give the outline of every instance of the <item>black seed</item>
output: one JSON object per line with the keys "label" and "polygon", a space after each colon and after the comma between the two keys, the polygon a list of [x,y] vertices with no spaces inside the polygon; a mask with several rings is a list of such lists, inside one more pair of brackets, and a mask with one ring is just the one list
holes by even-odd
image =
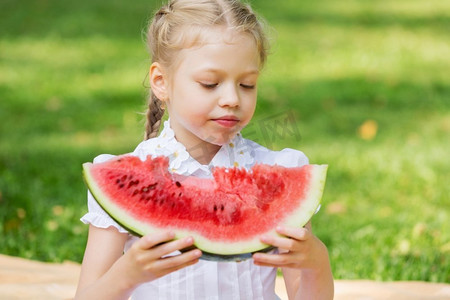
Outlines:
{"label": "black seed", "polygon": [[224,212],[224,205],[222,204],[220,208],[222,212],[223,210]]}
{"label": "black seed", "polygon": [[121,179],[121,181],[125,181],[127,179],[127,175],[123,175]]}
{"label": "black seed", "polygon": [[120,184],[119,186],[119,190],[120,189],[124,187],[124,184]]}
{"label": "black seed", "polygon": [[156,183],[152,184],[150,184],[147,188],[151,190],[155,189],[156,185],[158,184]]}
{"label": "black seed", "polygon": [[130,187],[134,185],[138,185],[139,184],[139,180],[135,180],[137,181],[130,181],[128,185],[128,187]]}
{"label": "black seed", "polygon": [[217,205],[214,205],[214,211],[217,211]]}
{"label": "black seed", "polygon": [[119,184],[120,183],[120,179],[117,179],[116,182],[116,184]]}
{"label": "black seed", "polygon": [[177,187],[181,187],[181,183],[178,181],[175,182],[175,183]]}
{"label": "black seed", "polygon": [[136,189],[136,191],[135,189],[132,195],[134,196],[139,193],[139,190]]}

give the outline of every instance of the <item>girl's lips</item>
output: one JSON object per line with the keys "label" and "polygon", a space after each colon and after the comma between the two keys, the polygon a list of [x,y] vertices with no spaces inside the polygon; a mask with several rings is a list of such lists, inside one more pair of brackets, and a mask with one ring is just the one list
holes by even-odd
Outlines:
{"label": "girl's lips", "polygon": [[230,128],[235,126],[239,121],[240,120],[235,117],[231,116],[227,116],[219,118],[215,119],[211,119],[215,122],[220,125],[224,127]]}

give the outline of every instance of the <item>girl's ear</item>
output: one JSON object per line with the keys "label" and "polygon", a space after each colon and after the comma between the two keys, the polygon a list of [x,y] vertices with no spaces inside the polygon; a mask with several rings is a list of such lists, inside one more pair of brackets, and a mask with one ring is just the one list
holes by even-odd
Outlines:
{"label": "girl's ear", "polygon": [[160,100],[164,102],[168,99],[167,94],[167,80],[166,76],[162,67],[158,62],[154,62],[150,67],[150,73],[149,71],[150,77],[149,75],[151,89],[154,95]]}

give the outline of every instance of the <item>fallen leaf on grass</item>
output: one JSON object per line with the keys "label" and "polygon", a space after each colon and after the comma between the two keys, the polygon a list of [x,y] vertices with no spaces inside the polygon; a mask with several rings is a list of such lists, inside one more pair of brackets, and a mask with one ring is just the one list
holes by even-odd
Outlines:
{"label": "fallen leaf on grass", "polygon": [[373,140],[375,137],[377,133],[378,129],[378,124],[376,121],[372,120],[366,120],[358,129],[358,135],[361,139],[366,140]]}

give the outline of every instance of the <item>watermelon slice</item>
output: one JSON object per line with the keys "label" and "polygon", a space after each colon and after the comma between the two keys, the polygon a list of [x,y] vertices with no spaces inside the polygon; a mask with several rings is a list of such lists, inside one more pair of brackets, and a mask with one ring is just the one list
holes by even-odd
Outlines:
{"label": "watermelon slice", "polygon": [[139,236],[170,229],[176,233],[176,238],[194,236],[195,246],[207,253],[226,256],[258,251],[269,248],[258,239],[264,234],[276,235],[275,229],[277,225],[294,226],[304,226],[316,211],[320,203],[325,182],[327,165],[307,165],[295,168],[257,164],[250,170],[235,168],[214,168],[212,179],[199,178],[191,176],[187,177],[169,173],[168,168],[169,163],[166,157],[148,157],[145,161],[133,156],[125,155],[99,164],[83,163],[84,178],[92,194],[97,201],[118,223]]}

